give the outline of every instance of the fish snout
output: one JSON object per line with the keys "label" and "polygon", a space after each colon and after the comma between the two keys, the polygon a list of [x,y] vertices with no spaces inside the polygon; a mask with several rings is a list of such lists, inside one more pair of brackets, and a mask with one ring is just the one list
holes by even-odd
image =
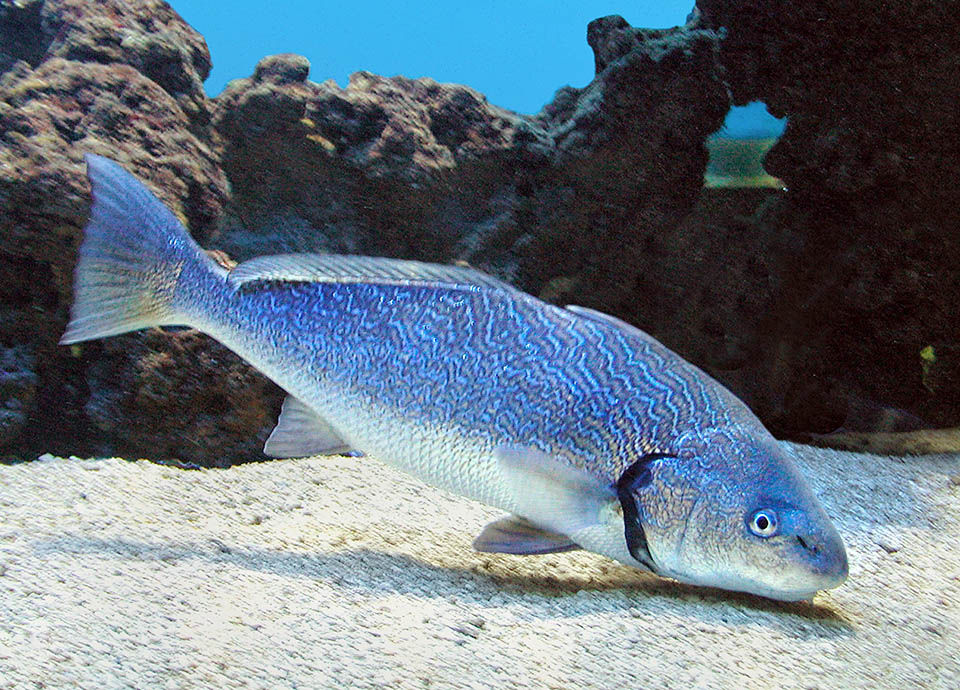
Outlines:
{"label": "fish snout", "polygon": [[836,530],[831,528],[827,533],[815,534],[796,535],[797,544],[812,575],[821,583],[818,589],[824,590],[839,586],[847,579],[849,568],[846,550],[842,540]]}

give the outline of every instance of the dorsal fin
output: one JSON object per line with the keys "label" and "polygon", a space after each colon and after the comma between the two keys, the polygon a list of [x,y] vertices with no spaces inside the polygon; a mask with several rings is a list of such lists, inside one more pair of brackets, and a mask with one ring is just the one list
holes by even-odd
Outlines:
{"label": "dorsal fin", "polygon": [[614,316],[586,307],[575,305],[566,305],[565,309],[589,320],[610,326],[648,342],[655,344],[659,348],[663,348],[662,344],[650,335],[633,325]]}
{"label": "dorsal fin", "polygon": [[345,255],[311,254],[286,254],[258,257],[240,264],[228,273],[228,281],[236,288],[252,282],[266,281],[360,283],[402,283],[445,284],[514,290],[510,285],[480,271],[471,268],[388,258]]}

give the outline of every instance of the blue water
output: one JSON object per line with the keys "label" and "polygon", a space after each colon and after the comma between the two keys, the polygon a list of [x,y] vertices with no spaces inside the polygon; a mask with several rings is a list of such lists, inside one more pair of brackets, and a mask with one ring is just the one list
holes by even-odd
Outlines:
{"label": "blue water", "polygon": [[[585,86],[594,76],[593,54],[586,42],[586,26],[593,18],[619,13],[634,27],[665,28],[682,24],[693,6],[692,0],[666,0],[635,2],[615,0],[486,0],[482,2],[440,3],[418,0],[394,4],[379,0],[357,0],[348,3],[289,0],[275,5],[247,0],[171,0],[172,7],[206,38],[213,60],[213,70],[205,86],[209,95],[217,95],[230,79],[250,76],[257,61],[265,55],[290,51],[304,55],[312,62],[311,78],[316,82],[332,78],[344,86],[350,73],[365,70],[388,76],[431,77],[439,81],[466,84],[485,94],[492,103],[523,113],[537,112],[562,85]],[[777,136],[783,128],[760,107],[731,115],[726,132],[729,136]]]}

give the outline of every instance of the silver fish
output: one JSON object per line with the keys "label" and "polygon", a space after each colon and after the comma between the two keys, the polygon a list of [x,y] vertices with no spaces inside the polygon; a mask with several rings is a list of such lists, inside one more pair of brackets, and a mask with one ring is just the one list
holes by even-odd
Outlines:
{"label": "silver fish", "polygon": [[184,325],[199,329],[232,349],[290,393],[264,452],[277,458],[360,450],[444,489],[505,510],[511,515],[488,525],[473,543],[479,551],[537,554],[583,548],[675,580],[789,600],[803,600],[845,581],[849,567],[841,538],[792,461],[746,406],[724,387],[635,327],[585,307],[554,307],[473,269],[380,258],[305,254],[258,257],[228,271],[207,257],[169,210],[140,183],[113,161],[86,156],[94,201],[79,253],[71,318],[61,343],[72,343],[159,325]]}

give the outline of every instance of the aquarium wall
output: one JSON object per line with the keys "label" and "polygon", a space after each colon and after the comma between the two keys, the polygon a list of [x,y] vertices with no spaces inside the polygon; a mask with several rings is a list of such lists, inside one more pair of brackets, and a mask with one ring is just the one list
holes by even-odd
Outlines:
{"label": "aquarium wall", "polygon": [[[583,89],[561,85],[542,111],[528,116],[500,107],[468,86],[358,72],[342,87],[295,54],[264,56],[252,74],[210,99],[202,87],[212,65],[205,41],[164,2],[28,0],[0,5],[0,450],[10,460],[45,452],[139,456],[218,466],[257,459],[279,407],[281,391],[215,342],[189,330],[153,330],[70,347],[56,345],[68,318],[73,264],[90,201],[82,155],[90,151],[116,159],[150,186],[225,266],[265,253],[326,251],[469,263],[548,301],[598,308],[639,326],[731,388],[781,437],[808,439],[842,431],[892,431],[960,424],[960,240],[960,196],[953,181],[960,158],[960,38],[945,2],[814,2],[787,5],[747,0],[701,0],[685,25],[669,29],[637,29],[618,16],[599,18],[585,27],[597,74]],[[731,107],[757,101],[787,123],[780,138],[759,145],[709,146]],[[747,150],[762,167],[745,176],[762,184],[703,184],[711,153]]]}

